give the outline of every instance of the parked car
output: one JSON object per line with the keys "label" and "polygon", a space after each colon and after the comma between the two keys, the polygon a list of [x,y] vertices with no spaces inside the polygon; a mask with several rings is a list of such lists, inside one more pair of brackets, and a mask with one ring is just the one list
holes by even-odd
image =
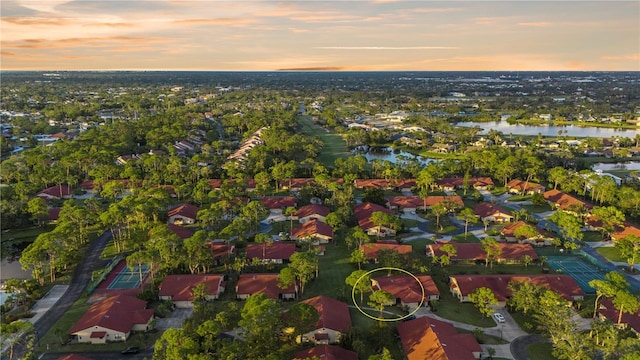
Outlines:
{"label": "parked car", "polygon": [[496,312],[497,313],[493,313],[492,316],[497,323],[505,323],[506,321],[505,317],[501,314]]}
{"label": "parked car", "polygon": [[139,348],[137,347],[128,347],[128,348],[122,351],[121,350],[121,354],[126,355],[131,354],[135,354],[139,353]]}

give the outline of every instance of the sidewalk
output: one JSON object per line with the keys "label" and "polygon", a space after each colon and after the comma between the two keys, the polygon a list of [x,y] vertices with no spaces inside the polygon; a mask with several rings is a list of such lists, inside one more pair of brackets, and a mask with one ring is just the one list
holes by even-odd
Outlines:
{"label": "sidewalk", "polygon": [[65,294],[69,287],[69,285],[55,285],[44,297],[37,301],[30,311],[35,314],[32,318],[27,319],[30,323],[34,324],[52,307],[56,304],[61,297]]}

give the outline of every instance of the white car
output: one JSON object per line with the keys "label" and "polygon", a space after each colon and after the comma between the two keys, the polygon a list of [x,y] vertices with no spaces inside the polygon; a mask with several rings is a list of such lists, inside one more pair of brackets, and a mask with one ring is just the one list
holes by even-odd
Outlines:
{"label": "white car", "polygon": [[505,317],[502,314],[498,313],[493,313],[492,316],[497,323],[505,323],[506,321]]}

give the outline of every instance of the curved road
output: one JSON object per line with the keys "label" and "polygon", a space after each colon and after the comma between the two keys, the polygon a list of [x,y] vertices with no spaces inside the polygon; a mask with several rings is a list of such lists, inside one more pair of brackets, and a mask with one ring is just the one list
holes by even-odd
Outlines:
{"label": "curved road", "polygon": [[[111,238],[111,231],[106,231],[92,242],[87,251],[86,255],[76,268],[73,274],[72,280],[67,290],[61,298],[34,324],[34,330],[37,340],[47,332],[69,309],[83,294],[91,279],[92,272],[105,266],[108,261],[100,260],[99,257],[102,252]],[[22,346],[17,346],[14,355],[14,359],[19,359],[24,357]],[[7,355],[3,355],[1,359],[6,359]],[[23,335],[22,340],[25,340]]]}

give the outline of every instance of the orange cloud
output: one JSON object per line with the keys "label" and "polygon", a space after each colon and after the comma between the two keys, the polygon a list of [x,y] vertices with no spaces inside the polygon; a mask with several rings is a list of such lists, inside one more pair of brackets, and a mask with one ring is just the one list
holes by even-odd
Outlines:
{"label": "orange cloud", "polygon": [[0,56],[16,56],[16,54],[14,52],[0,51]]}
{"label": "orange cloud", "polygon": [[202,24],[225,25],[242,25],[255,22],[255,19],[247,18],[218,18],[206,19],[201,18],[197,19],[184,19],[172,21],[175,23],[180,24],[193,24],[197,25]]}
{"label": "orange cloud", "polygon": [[549,27],[553,26],[553,24],[549,22],[522,22],[517,24],[520,26],[535,27]]}
{"label": "orange cloud", "polygon": [[610,61],[627,60],[640,61],[640,53],[633,53],[635,54],[631,54],[616,56],[602,56],[601,59]]}
{"label": "orange cloud", "polygon": [[168,42],[173,40],[166,38],[151,38],[122,36],[113,36],[109,37],[98,37],[76,38],[68,38],[56,40],[42,39],[28,39],[17,41],[4,41],[0,42],[3,49],[27,49],[31,50],[48,49],[72,48],[83,47],[106,47],[124,43],[130,44],[132,46],[154,43]]}
{"label": "orange cloud", "polygon": [[2,17],[1,21],[17,25],[30,26],[65,26],[70,25],[75,23],[66,18],[40,17],[32,17],[14,16],[9,17]]}
{"label": "orange cloud", "polygon": [[292,28],[288,28],[288,30],[294,33],[302,33],[309,32],[309,30],[308,29]]}
{"label": "orange cloud", "polygon": [[337,67],[333,66],[335,67],[307,67],[287,68],[277,69],[277,71],[339,71],[348,69],[345,67]]}

